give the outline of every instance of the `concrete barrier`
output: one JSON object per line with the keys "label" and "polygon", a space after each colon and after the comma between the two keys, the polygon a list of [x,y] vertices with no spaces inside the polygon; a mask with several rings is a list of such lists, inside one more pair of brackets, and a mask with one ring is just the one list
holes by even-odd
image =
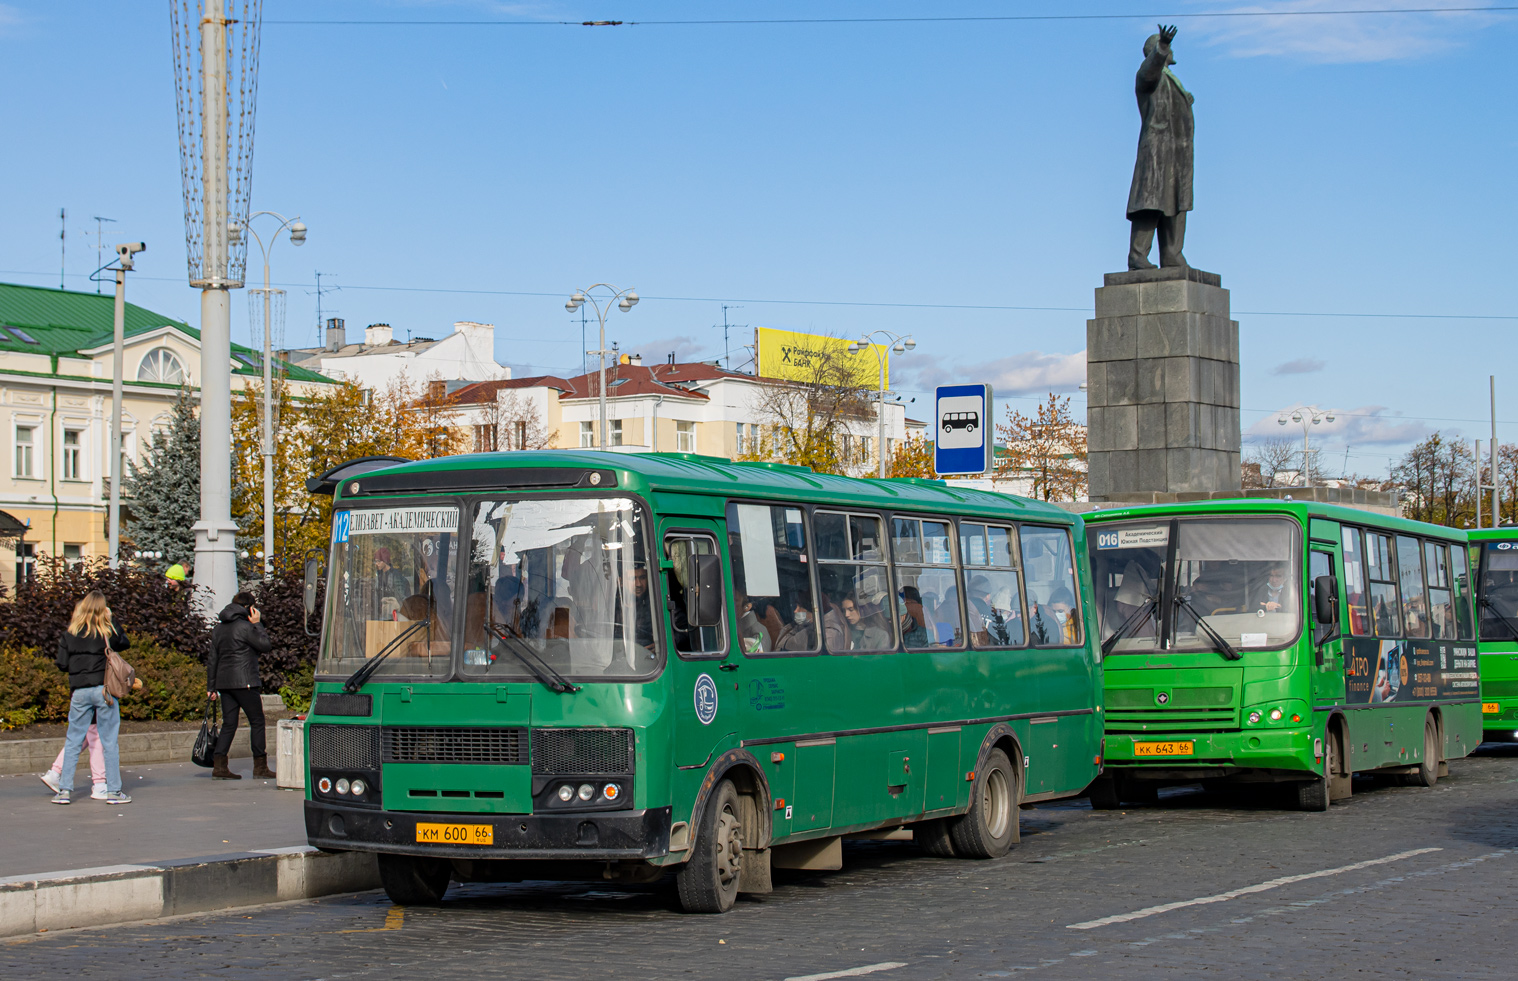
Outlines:
{"label": "concrete barrier", "polygon": [[[118,737],[120,765],[124,767],[148,764],[189,762],[199,726],[187,731],[124,733]],[[43,739],[0,740],[0,775],[39,773],[51,767],[63,743],[61,738]],[[246,723],[238,727],[228,758],[239,759],[252,756]],[[272,749],[276,726],[270,723],[265,729]],[[88,769],[88,752],[81,752],[79,764],[80,769]]]}
{"label": "concrete barrier", "polygon": [[126,865],[0,878],[0,938],[40,932],[109,925],[191,913],[198,913],[379,888],[376,857],[368,852],[324,853],[306,845],[145,865]]}

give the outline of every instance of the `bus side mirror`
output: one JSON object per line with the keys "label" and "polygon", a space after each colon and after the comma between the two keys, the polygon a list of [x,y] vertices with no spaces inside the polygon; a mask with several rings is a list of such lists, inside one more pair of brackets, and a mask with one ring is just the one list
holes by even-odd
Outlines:
{"label": "bus side mirror", "polygon": [[1335,576],[1318,576],[1314,581],[1314,596],[1315,616],[1318,623],[1324,625],[1334,625],[1338,623],[1337,585]]}
{"label": "bus side mirror", "polygon": [[304,566],[303,600],[305,613],[308,617],[315,612],[318,582],[320,577],[320,560],[314,557],[306,559]]}
{"label": "bus side mirror", "polygon": [[693,554],[690,558],[690,568],[685,593],[686,616],[690,627],[718,626],[721,622],[723,599],[723,582],[720,556],[712,554]]}

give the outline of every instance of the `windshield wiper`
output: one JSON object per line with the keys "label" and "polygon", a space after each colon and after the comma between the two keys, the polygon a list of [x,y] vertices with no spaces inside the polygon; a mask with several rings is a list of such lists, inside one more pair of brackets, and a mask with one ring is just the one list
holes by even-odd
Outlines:
{"label": "windshield wiper", "polygon": [[1109,656],[1117,644],[1126,637],[1156,611],[1158,604],[1158,598],[1151,596],[1144,604],[1137,608],[1119,628],[1102,643],[1101,650],[1103,657]]}
{"label": "windshield wiper", "polygon": [[376,671],[380,664],[398,648],[401,642],[419,629],[430,625],[431,620],[428,618],[415,623],[397,636],[376,655],[353,673],[343,684],[343,690],[350,694],[358,691]]}
{"label": "windshield wiper", "polygon": [[1518,640],[1518,625],[1509,617],[1501,612],[1488,597],[1483,596],[1481,601],[1483,606],[1492,613],[1501,624],[1506,627],[1514,638]]}
{"label": "windshield wiper", "polygon": [[507,625],[492,622],[487,619],[484,626],[490,633],[501,641],[506,650],[514,655],[540,682],[551,690],[561,694],[577,692],[582,688],[572,683],[545,661],[540,658],[529,646],[510,637],[499,628]]}
{"label": "windshield wiper", "polygon": [[1175,598],[1175,604],[1188,612],[1198,626],[1219,649],[1219,653],[1228,660],[1236,660],[1241,659],[1243,655],[1232,646],[1212,628],[1192,605],[1186,597],[1177,594]]}

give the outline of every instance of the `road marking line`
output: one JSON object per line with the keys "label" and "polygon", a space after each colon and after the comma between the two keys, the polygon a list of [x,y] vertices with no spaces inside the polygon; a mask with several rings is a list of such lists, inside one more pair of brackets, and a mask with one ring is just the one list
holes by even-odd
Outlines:
{"label": "road marking line", "polygon": [[1377,859],[1364,861],[1336,868],[1283,877],[1209,896],[1164,904],[1084,922],[1067,925],[1068,929],[1087,930],[1113,924],[1127,922],[1191,906],[1221,902],[1299,882],[1334,875],[1398,861],[1411,857],[1443,850],[1437,846],[1406,851]]}
{"label": "road marking line", "polygon": [[834,979],[859,976],[882,971],[892,970],[906,966],[906,962],[884,962],[880,963],[832,972],[820,973],[790,977],[784,981],[830,981]]}

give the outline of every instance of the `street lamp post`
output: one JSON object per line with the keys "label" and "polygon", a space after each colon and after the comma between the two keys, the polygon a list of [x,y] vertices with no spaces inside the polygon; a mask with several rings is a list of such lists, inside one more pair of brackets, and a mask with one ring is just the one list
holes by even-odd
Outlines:
{"label": "street lamp post", "polygon": [[[877,438],[878,474],[880,478],[885,478],[887,474],[884,404],[886,372],[890,353],[902,354],[915,348],[916,342],[909,334],[905,337],[881,330],[863,334],[860,340],[851,342],[847,350],[852,354],[868,349],[875,354],[879,363],[880,375],[877,414],[878,433]],[[872,343],[872,338],[885,338],[881,344]]]}
{"label": "street lamp post", "polygon": [[[611,352],[606,348],[605,333],[605,318],[613,301],[617,301],[617,307],[625,313],[640,301],[635,289],[621,290],[609,284],[599,283],[582,290],[577,290],[564,306],[571,314],[588,301],[597,314],[599,329],[598,351],[585,352],[599,356],[599,448],[605,450],[607,446],[606,355]],[[598,298],[592,292],[598,289],[610,291],[611,295]]]}
{"label": "street lamp post", "polygon": [[1303,430],[1303,466],[1304,486],[1312,486],[1310,470],[1310,427],[1326,422],[1331,423],[1335,421],[1335,417],[1331,410],[1322,412],[1315,406],[1304,406],[1288,415],[1284,413],[1278,417],[1278,424],[1285,426],[1288,421],[1301,425]]}
{"label": "street lamp post", "polygon": [[[298,216],[288,219],[275,212],[261,211],[250,215],[246,228],[253,236],[263,255],[263,286],[262,293],[264,320],[263,343],[263,375],[264,399],[262,452],[264,464],[263,513],[264,548],[261,554],[264,577],[273,572],[274,534],[274,459],[275,453],[273,429],[271,309],[269,250],[276,242],[281,232],[287,230],[292,245],[298,247],[305,243],[307,229]],[[269,216],[281,222],[266,245],[252,226],[252,220],[261,216]],[[244,228],[233,221],[229,228],[229,238],[235,244],[240,240]]]}
{"label": "street lamp post", "polygon": [[115,285],[113,327],[113,356],[110,478],[111,482],[108,525],[108,561],[110,569],[118,568],[120,563],[120,486],[123,475],[122,436],[125,291],[126,273],[134,268],[134,254],[147,250],[144,242],[117,244],[116,249],[119,258],[114,270]]}

